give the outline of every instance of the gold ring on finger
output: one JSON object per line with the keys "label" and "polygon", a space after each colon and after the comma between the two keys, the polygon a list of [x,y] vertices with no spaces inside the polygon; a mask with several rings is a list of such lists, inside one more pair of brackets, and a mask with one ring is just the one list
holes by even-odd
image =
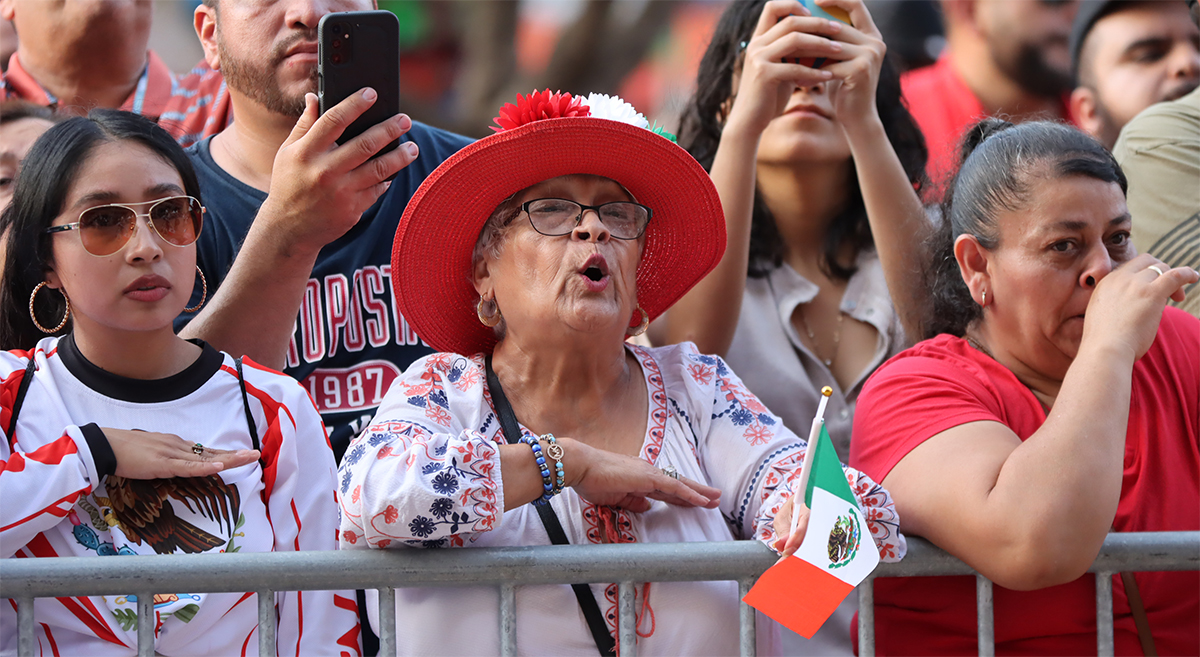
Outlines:
{"label": "gold ring on finger", "polygon": [[1159,266],[1155,265],[1150,265],[1147,269],[1156,271],[1159,277],[1160,276],[1161,276],[1165,274],[1165,273]]}
{"label": "gold ring on finger", "polygon": [[191,448],[194,454],[198,456],[203,455],[204,450],[204,446],[200,443],[196,441]]}

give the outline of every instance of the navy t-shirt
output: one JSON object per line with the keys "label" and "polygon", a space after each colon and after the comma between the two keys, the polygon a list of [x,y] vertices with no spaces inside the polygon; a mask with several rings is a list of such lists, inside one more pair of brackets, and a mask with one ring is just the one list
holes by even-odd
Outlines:
{"label": "navy t-shirt", "polygon": [[[321,250],[307,285],[283,371],[300,381],[309,392],[323,417],[335,455],[339,461],[352,438],[369,422],[394,378],[415,360],[432,352],[401,317],[393,296],[390,273],[393,238],[407,203],[420,184],[437,166],[472,140],[416,122],[406,137],[420,147],[418,159],[397,174],[390,187],[350,231]],[[218,166],[211,157],[209,137],[186,149],[198,176],[206,212],[205,225],[197,243],[197,260],[207,280],[210,297],[223,281],[267,194],[239,181]],[[176,320],[177,332],[194,316],[185,314]],[[199,301],[198,288],[189,305]]]}

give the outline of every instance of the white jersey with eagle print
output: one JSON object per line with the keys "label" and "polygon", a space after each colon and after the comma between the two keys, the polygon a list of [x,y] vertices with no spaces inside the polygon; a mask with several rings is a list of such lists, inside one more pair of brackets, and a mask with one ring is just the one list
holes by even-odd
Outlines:
{"label": "white jersey with eagle print", "polygon": [[[304,389],[294,379],[244,360],[243,369],[248,398],[262,450],[262,460],[209,477],[131,480],[111,475],[115,460],[100,433],[100,426],[170,433],[211,448],[231,450],[252,448],[234,359],[201,342],[202,356],[183,372],[163,380],[143,381],[116,376],[86,361],[71,337],[42,339],[32,351],[0,351],[0,500],[0,552],[4,558],[80,557],[337,549],[338,512],[335,485],[336,468],[320,417]],[[162,655],[257,655],[257,600],[253,594],[177,591],[155,595],[155,653]],[[137,600],[133,591],[120,595],[35,600],[36,655],[134,655],[137,650]],[[276,592],[278,653],[311,655],[360,655],[357,609],[352,591]],[[15,654],[18,636],[16,607],[9,601],[0,608],[0,655]],[[11,435],[8,431],[15,398],[31,357],[37,366]]]}

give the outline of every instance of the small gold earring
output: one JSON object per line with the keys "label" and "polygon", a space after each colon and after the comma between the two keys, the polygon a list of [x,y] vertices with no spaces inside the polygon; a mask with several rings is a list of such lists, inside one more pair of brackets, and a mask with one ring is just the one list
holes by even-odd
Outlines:
{"label": "small gold earring", "polygon": [[636,310],[641,313],[641,321],[637,326],[627,331],[627,335],[631,337],[641,336],[647,330],[650,319],[647,312],[638,304]]}
{"label": "small gold earring", "polygon": [[202,298],[195,306],[183,308],[185,313],[194,313],[201,309],[206,299],[207,289],[206,279],[198,264],[196,268],[202,283]]}
{"label": "small gold earring", "polygon": [[491,316],[484,315],[484,309],[485,299],[481,296],[477,305],[477,316],[479,320],[485,327],[492,328],[496,326],[500,322],[502,315],[497,304],[495,314]]}
{"label": "small gold earring", "polygon": [[982,292],[982,301],[981,306],[986,308],[987,304],[987,293],[985,288]]}
{"label": "small gold earring", "polygon": [[41,331],[46,334],[54,334],[61,330],[66,324],[70,316],[70,302],[64,290],[59,290],[63,297],[65,302],[65,311],[61,321],[53,329],[48,329],[41,325],[35,316],[34,305],[36,296],[41,289],[47,285],[46,281],[42,281],[34,288],[29,301],[29,311],[30,317],[35,326]]}

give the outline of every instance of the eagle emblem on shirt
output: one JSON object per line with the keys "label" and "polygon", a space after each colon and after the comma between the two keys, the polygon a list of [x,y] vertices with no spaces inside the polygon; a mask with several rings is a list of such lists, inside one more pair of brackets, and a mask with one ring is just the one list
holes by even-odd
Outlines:
{"label": "eagle emblem on shirt", "polygon": [[180,503],[190,512],[196,513],[217,523],[219,531],[223,523],[232,535],[235,520],[240,514],[240,495],[236,486],[227,484],[218,476],[138,480],[115,476],[107,477],[106,486],[113,515],[128,539],[140,546],[144,540],[159,554],[170,554],[180,551],[191,554],[204,552],[226,544],[226,539],[214,535],[176,515],[173,502]]}
{"label": "eagle emblem on shirt", "polygon": [[837,568],[847,564],[856,556],[860,542],[860,528],[852,511],[837,518],[831,529],[827,546],[830,568]]}

